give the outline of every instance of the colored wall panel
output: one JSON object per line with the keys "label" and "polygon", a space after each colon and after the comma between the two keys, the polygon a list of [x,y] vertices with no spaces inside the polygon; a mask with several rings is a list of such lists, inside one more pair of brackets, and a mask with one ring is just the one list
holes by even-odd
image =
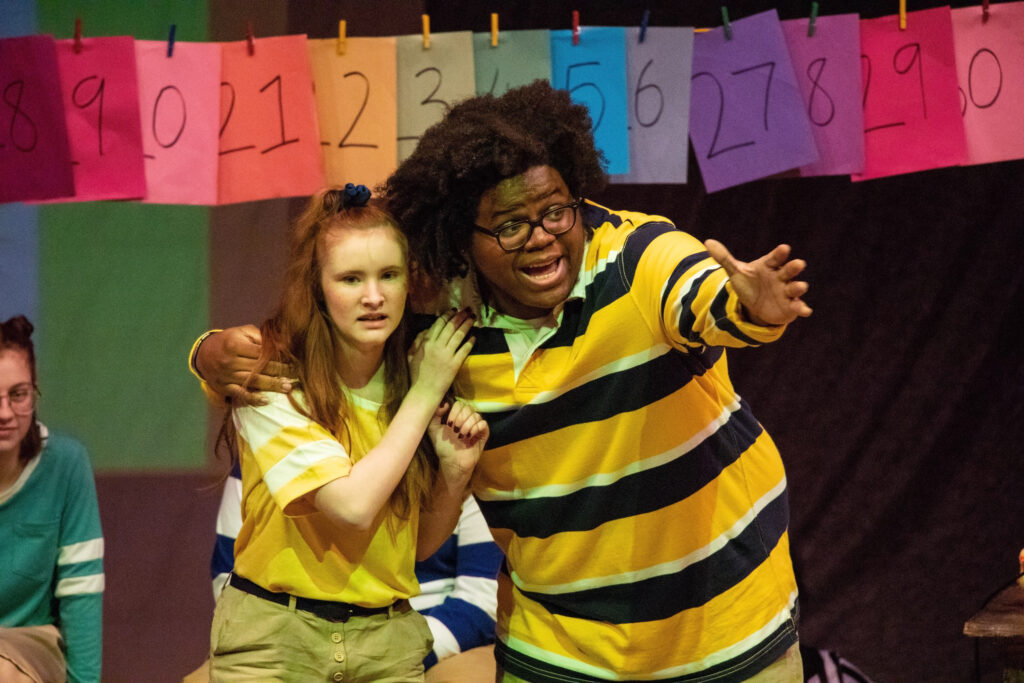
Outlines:
{"label": "colored wall panel", "polygon": [[78,436],[89,447],[95,468],[156,469],[203,466],[206,458],[204,439],[207,416],[204,401],[186,365],[186,354],[194,337],[208,325],[208,262],[206,232],[208,209],[197,207],[169,207],[133,204],[89,203],[44,208],[40,232],[40,342],[38,359],[43,400],[39,411],[44,421]]}

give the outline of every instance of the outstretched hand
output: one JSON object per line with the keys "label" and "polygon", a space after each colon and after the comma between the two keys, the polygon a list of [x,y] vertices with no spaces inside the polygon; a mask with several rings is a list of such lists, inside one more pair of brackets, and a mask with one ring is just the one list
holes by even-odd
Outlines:
{"label": "outstretched hand", "polygon": [[291,390],[292,384],[288,377],[290,367],[281,363],[270,361],[260,374],[252,375],[261,351],[261,337],[259,329],[254,324],[226,329],[211,335],[204,340],[197,351],[195,360],[196,368],[211,390],[236,402],[248,405],[260,405],[267,402],[258,395],[259,391],[275,391],[285,393]]}
{"label": "outstretched hand", "polygon": [[811,316],[812,310],[801,298],[808,290],[809,286],[807,282],[794,279],[806,268],[806,262],[801,259],[789,259],[790,247],[785,244],[778,245],[767,254],[751,262],[743,262],[736,259],[722,243],[709,238],[703,243],[711,257],[720,264],[726,272],[750,322],[764,326],[773,326],[787,324],[797,318]]}

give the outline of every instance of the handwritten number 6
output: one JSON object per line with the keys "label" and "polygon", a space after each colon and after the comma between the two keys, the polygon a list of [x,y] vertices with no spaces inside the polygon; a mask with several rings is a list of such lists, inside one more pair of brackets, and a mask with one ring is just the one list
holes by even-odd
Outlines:
{"label": "handwritten number 6", "polygon": [[[634,102],[635,116],[638,124],[644,127],[651,127],[657,124],[663,112],[664,106],[664,96],[660,87],[653,83],[642,85],[646,73],[649,67],[653,65],[653,60],[649,60],[642,70],[637,82],[637,88],[634,94]],[[653,119],[646,121],[640,120],[640,95],[642,91],[654,89],[658,97],[658,109]]]}

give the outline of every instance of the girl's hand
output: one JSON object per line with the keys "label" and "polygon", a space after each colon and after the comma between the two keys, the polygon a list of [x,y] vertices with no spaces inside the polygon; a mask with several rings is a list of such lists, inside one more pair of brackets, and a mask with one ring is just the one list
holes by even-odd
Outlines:
{"label": "girl's hand", "polygon": [[473,338],[467,336],[472,327],[473,317],[469,310],[457,311],[453,309],[439,317],[431,327],[417,335],[409,352],[410,386],[422,385],[442,396],[451,384],[457,372],[469,354],[473,344]]}
{"label": "girl's hand", "polygon": [[449,411],[447,403],[441,405],[432,420],[427,432],[438,456],[443,476],[450,480],[463,479],[467,480],[475,467],[489,436],[489,424],[469,404],[456,400]]}

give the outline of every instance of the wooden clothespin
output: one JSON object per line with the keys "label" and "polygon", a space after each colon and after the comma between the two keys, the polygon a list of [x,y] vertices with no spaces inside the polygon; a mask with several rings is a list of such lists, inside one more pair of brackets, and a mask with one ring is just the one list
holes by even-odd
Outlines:
{"label": "wooden clothespin", "polygon": [[491,13],[491,47],[498,47],[498,42],[499,22],[498,13]]}
{"label": "wooden clothespin", "polygon": [[338,37],[336,47],[336,51],[339,56],[342,56],[346,54],[347,45],[346,30],[346,20],[339,20]]}
{"label": "wooden clothespin", "polygon": [[816,20],[818,13],[818,2],[812,2],[811,10],[808,27],[808,37],[813,37],[815,33],[816,29]]}
{"label": "wooden clothespin", "polygon": [[247,42],[248,54],[250,57],[255,55],[254,34],[253,23],[249,19],[247,26]]}
{"label": "wooden clothespin", "polygon": [[899,30],[906,30],[907,25],[906,10],[906,0],[899,0]]}
{"label": "wooden clothespin", "polygon": [[80,17],[76,17],[74,27],[74,37],[73,50],[75,54],[79,54],[83,50],[82,37],[82,21]]}
{"label": "wooden clothespin", "polygon": [[423,49],[430,49],[430,20],[428,14],[422,14],[422,21]]}

